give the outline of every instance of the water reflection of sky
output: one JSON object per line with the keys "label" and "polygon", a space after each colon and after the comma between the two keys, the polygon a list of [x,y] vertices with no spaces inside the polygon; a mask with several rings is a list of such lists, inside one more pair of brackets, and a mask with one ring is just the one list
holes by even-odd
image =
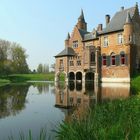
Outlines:
{"label": "water reflection of sky", "polygon": [[[125,98],[129,97],[130,93],[130,84],[103,84],[99,86],[89,83],[84,84],[78,83],[79,84],[73,83],[68,84],[70,85],[60,84],[56,83],[55,87],[53,83],[33,83],[35,84],[28,83],[30,84],[15,85],[11,85],[3,87],[0,87],[0,140],[6,138],[12,133],[14,136],[19,135],[20,131],[27,133],[30,128],[35,136],[39,135],[40,128],[46,127],[47,131],[50,135],[54,135],[51,130],[56,128],[56,125],[63,120],[69,120],[75,114],[81,116],[88,107],[93,106],[97,103],[120,98]],[[51,138],[54,139],[54,137]]]}

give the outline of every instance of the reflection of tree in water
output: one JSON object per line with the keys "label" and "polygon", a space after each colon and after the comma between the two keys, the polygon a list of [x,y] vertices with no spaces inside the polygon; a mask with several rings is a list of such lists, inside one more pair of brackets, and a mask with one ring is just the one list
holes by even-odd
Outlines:
{"label": "reflection of tree in water", "polygon": [[1,118],[11,115],[15,115],[25,108],[25,106],[26,96],[30,85],[6,85],[8,86],[0,87],[0,118]]}
{"label": "reflection of tree in water", "polygon": [[44,83],[42,82],[40,83],[34,83],[34,87],[37,87],[38,91],[40,94],[45,93],[47,93],[49,90],[49,83],[45,83],[44,81]]}

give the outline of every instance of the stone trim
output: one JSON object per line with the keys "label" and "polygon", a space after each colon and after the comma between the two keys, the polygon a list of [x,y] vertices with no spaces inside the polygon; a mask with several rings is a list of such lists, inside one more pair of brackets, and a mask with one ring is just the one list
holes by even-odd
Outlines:
{"label": "stone trim", "polygon": [[110,87],[123,88],[130,88],[130,83],[122,83],[124,84],[120,83],[101,83],[101,86],[104,87]]}
{"label": "stone trim", "polygon": [[104,83],[130,83],[130,78],[116,78],[112,77],[114,78],[101,78],[101,82]]}

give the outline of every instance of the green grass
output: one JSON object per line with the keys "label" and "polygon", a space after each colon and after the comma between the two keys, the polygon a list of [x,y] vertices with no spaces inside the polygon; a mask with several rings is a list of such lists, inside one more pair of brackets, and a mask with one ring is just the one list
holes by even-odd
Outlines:
{"label": "green grass", "polygon": [[14,74],[7,77],[11,82],[19,82],[34,81],[54,81],[54,73],[50,73],[46,74]]}
{"label": "green grass", "polygon": [[10,80],[4,79],[0,79],[0,86],[2,86],[6,85],[10,83]]}
{"label": "green grass", "polygon": [[134,75],[131,81],[131,85],[133,92],[137,92],[135,93],[140,92],[140,74],[135,74],[137,75]]}
{"label": "green grass", "polygon": [[[26,135],[22,132],[19,133],[19,135],[18,140],[34,140],[33,135],[31,130],[29,130],[28,135]],[[40,132],[37,138],[35,139],[38,140],[48,140],[51,138],[47,137],[47,133],[46,129],[42,128],[40,131]],[[16,140],[16,138],[12,135],[8,137],[8,140]]]}
{"label": "green grass", "polygon": [[133,89],[133,93],[135,90],[136,94],[136,95],[124,100],[117,100],[106,103],[103,103],[92,108],[87,111],[87,115],[80,119],[75,119],[70,122],[65,122],[61,123],[59,128],[57,131],[57,136],[58,140],[126,140],[140,140],[140,90],[140,86],[139,88],[140,82],[140,75],[136,75],[138,76],[133,77],[131,84]]}

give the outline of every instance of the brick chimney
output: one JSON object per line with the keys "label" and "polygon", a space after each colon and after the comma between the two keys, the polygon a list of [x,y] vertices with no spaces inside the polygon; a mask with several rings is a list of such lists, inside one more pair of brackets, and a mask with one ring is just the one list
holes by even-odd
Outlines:
{"label": "brick chimney", "polygon": [[102,31],[103,24],[102,26],[102,24],[98,24],[97,31]]}
{"label": "brick chimney", "polygon": [[110,15],[106,15],[105,17],[106,21],[106,27],[107,25],[110,21]]}
{"label": "brick chimney", "polygon": [[124,6],[122,6],[121,9],[121,11],[124,11]]}

